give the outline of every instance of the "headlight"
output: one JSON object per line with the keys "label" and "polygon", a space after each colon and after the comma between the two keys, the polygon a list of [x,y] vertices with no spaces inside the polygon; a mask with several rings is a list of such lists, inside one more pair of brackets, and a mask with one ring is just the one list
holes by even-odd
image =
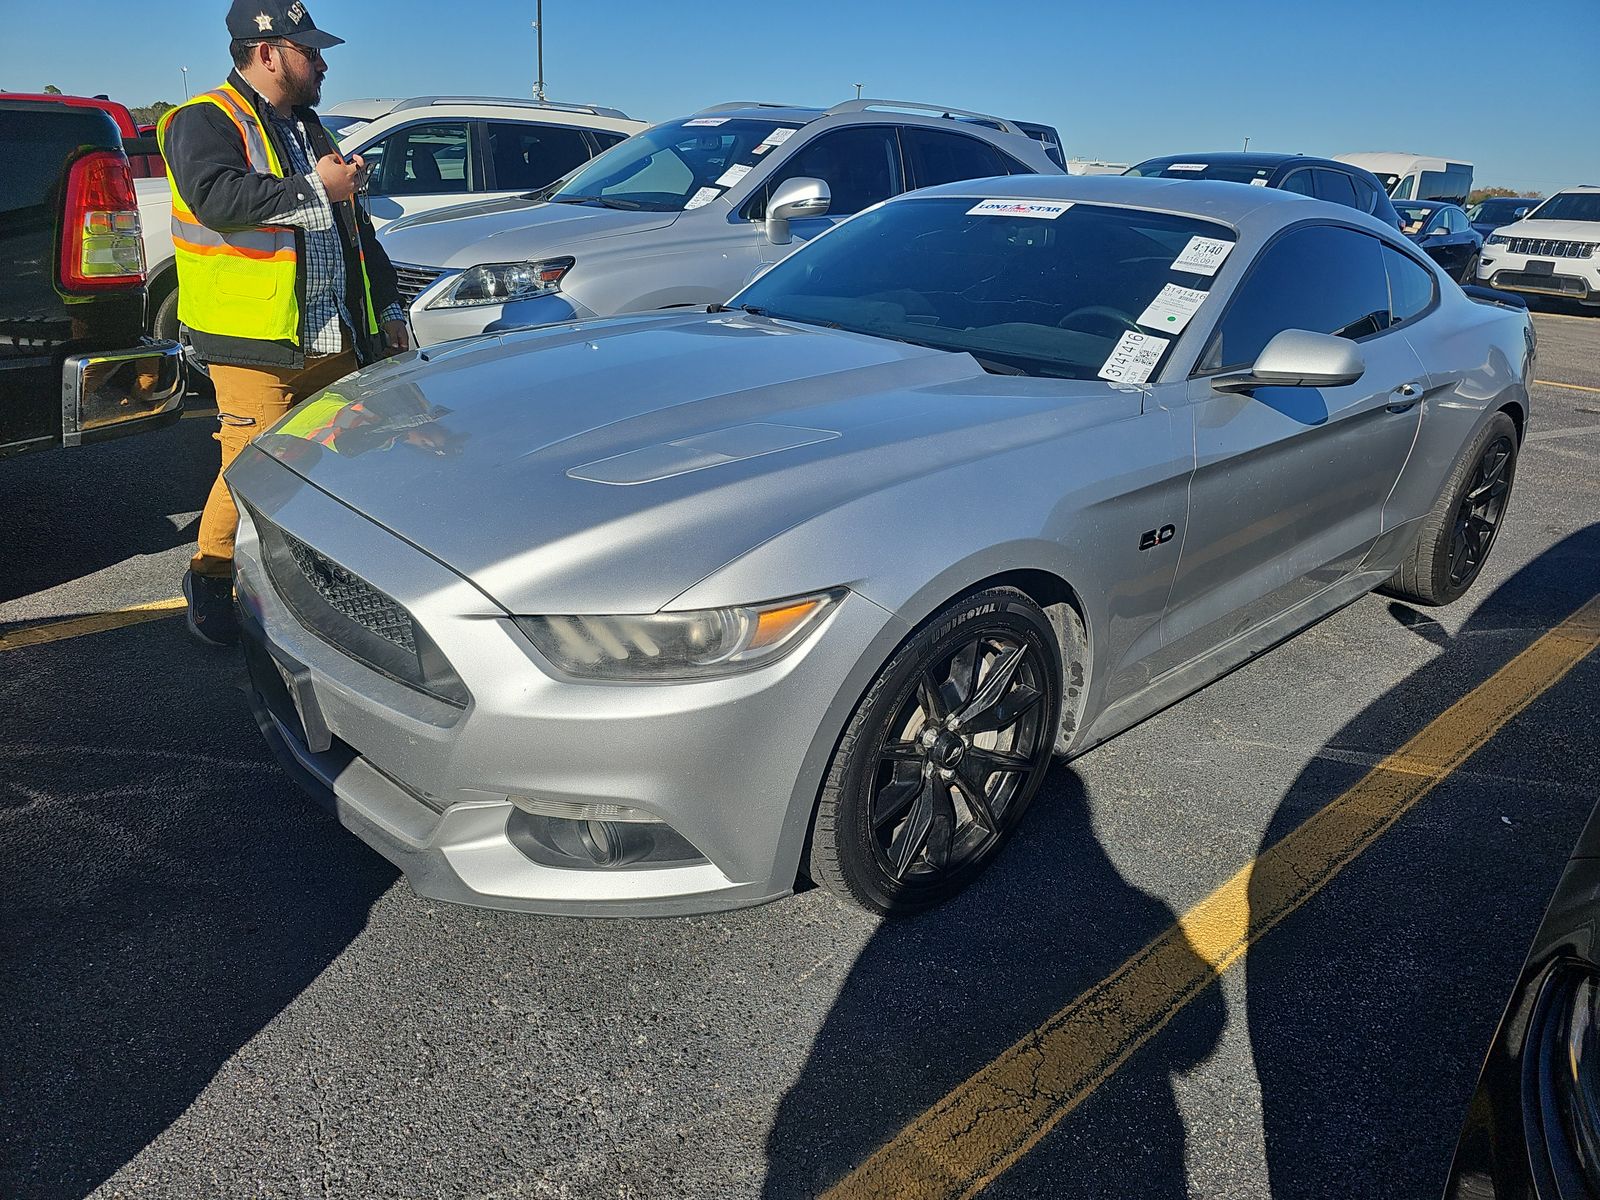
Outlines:
{"label": "headlight", "polygon": [[574,258],[564,257],[536,262],[481,264],[462,272],[453,283],[427,305],[429,309],[505,304],[559,291],[559,283],[574,264]]}
{"label": "headlight", "polygon": [[1510,238],[1496,234],[1491,234],[1486,240],[1485,244],[1493,246],[1501,246],[1509,244]]}
{"label": "headlight", "polygon": [[567,674],[586,678],[620,680],[684,680],[722,676],[754,669],[779,659],[798,646],[845,594],[842,588],[807,596],[742,607],[638,616],[546,616],[517,618],[517,623],[542,653]]}

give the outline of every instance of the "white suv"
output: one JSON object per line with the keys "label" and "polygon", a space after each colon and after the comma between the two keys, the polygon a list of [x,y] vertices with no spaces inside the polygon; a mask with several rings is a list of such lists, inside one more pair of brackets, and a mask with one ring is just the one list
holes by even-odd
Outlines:
{"label": "white suv", "polygon": [[1582,186],[1556,193],[1519,221],[1497,229],[1485,240],[1477,273],[1477,281],[1502,290],[1570,298],[1600,308],[1600,186]]}
{"label": "white suv", "polygon": [[370,167],[365,206],[379,231],[395,219],[475,200],[514,196],[544,186],[647,126],[612,108],[484,97],[429,96],[397,101],[349,101],[335,106],[326,116],[365,118],[341,133],[340,150],[348,156],[359,152]]}
{"label": "white suv", "polygon": [[[523,194],[550,182],[647,126],[616,109],[509,98],[428,96],[406,99],[346,100],[319,114],[346,154],[361,152],[371,169],[365,201],[377,229],[400,217],[476,200]],[[170,230],[171,193],[166,178],[135,180],[148,273],[150,331],[158,337],[179,341],[176,265]]]}

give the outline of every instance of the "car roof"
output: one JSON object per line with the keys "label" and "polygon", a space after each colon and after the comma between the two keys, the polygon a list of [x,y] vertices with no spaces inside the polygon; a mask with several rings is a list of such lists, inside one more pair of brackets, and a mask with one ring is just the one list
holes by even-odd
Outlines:
{"label": "car roof", "polygon": [[[1195,153],[1164,155],[1145,160],[1137,165],[1141,167],[1181,162],[1197,162],[1212,165],[1275,167],[1290,163],[1325,166],[1348,171],[1354,164],[1341,163],[1331,159],[1292,153],[1274,152],[1196,152]],[[1356,167],[1364,172],[1365,168]]]}
{"label": "car roof", "polygon": [[1381,230],[1398,237],[1395,227],[1353,208],[1278,189],[1251,187],[1231,182],[1117,175],[1017,175],[950,183],[905,194],[911,198],[943,196],[983,199],[1034,199],[1131,206],[1185,214],[1236,225],[1254,215],[1277,210],[1285,220],[1300,216],[1333,218],[1368,230]]}
{"label": "car roof", "polygon": [[682,119],[724,118],[785,121],[803,125],[828,117],[857,118],[880,123],[887,119],[898,123],[936,125],[948,122],[958,122],[969,130],[974,125],[1019,137],[1028,136],[1020,124],[1003,117],[949,106],[878,98],[860,98],[841,102],[828,108],[779,104],[755,101],[738,101],[711,106]]}

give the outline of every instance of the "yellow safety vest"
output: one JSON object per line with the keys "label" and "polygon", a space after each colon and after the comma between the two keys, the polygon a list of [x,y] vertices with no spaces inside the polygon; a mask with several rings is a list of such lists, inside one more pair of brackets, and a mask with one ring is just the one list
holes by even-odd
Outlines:
{"label": "yellow safety vest", "polygon": [[[200,223],[181,196],[169,164],[167,174],[172,196],[172,231],[179,282],[179,320],[191,329],[214,335],[300,344],[297,287],[298,255],[295,230],[287,226],[266,226],[221,233]],[[252,106],[229,82],[164,113],[157,126],[158,144],[164,156],[167,130],[176,113],[193,104],[212,104],[228,115],[240,134],[251,171],[284,179],[284,169]],[[378,327],[363,252],[359,251],[368,333],[376,334]]]}

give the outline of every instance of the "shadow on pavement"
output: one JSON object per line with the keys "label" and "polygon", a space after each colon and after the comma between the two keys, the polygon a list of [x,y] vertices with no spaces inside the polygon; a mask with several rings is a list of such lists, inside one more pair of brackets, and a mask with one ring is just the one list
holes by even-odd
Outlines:
{"label": "shadow on pavement", "polygon": [[234,680],[242,670],[231,655],[207,652],[187,640],[180,620],[166,620],[6,655],[0,666],[0,866],[6,889],[0,924],[0,1193],[10,1200],[65,1200],[87,1194],[135,1156],[187,1108],[226,1060],[288,1005],[363,929],[370,906],[397,878],[395,870],[352,838],[338,835],[269,758]]}
{"label": "shadow on pavement", "polygon": [[[1267,1166],[1274,1200],[1439,1196],[1479,1068],[1550,893],[1600,790],[1600,728],[1592,718],[1600,695],[1600,662],[1591,657],[1538,699],[1310,901],[1262,939],[1246,961],[1249,1030],[1262,1099]],[[1363,775],[1367,766],[1350,752],[1400,746],[1443,710],[1600,590],[1600,527],[1597,523],[1553,546],[1485,597],[1455,637],[1422,610],[1391,604],[1391,616],[1439,647],[1439,655],[1350,722],[1292,786],[1262,838],[1265,850]],[[1252,881],[1252,912],[1267,912],[1273,897]]]}
{"label": "shadow on pavement", "polygon": [[[196,513],[203,505],[220,462],[213,417],[208,413],[179,420],[167,428],[91,446],[34,453],[0,463],[0,573],[0,604],[78,579],[133,557],[158,553],[194,540],[194,519],[175,524],[168,515]],[[178,591],[178,579],[172,579],[170,595]]]}
{"label": "shadow on pavement", "polygon": [[[1096,839],[1081,783],[1069,768],[1056,768],[1016,837],[989,872],[956,899],[919,918],[884,923],[860,955],[812,1047],[802,1074],[782,1102],[766,1147],[769,1167],[763,1195],[771,1200],[818,1196],[917,1116],[1173,923],[1172,909],[1124,881]],[[1183,1197],[1185,1136],[1169,1080],[1209,1054],[1225,1019],[1222,993],[1212,988],[1119,1072],[1140,1095],[1136,1122],[1091,1101],[985,1194]],[[1046,1175],[1029,1182],[1041,1162]]]}

